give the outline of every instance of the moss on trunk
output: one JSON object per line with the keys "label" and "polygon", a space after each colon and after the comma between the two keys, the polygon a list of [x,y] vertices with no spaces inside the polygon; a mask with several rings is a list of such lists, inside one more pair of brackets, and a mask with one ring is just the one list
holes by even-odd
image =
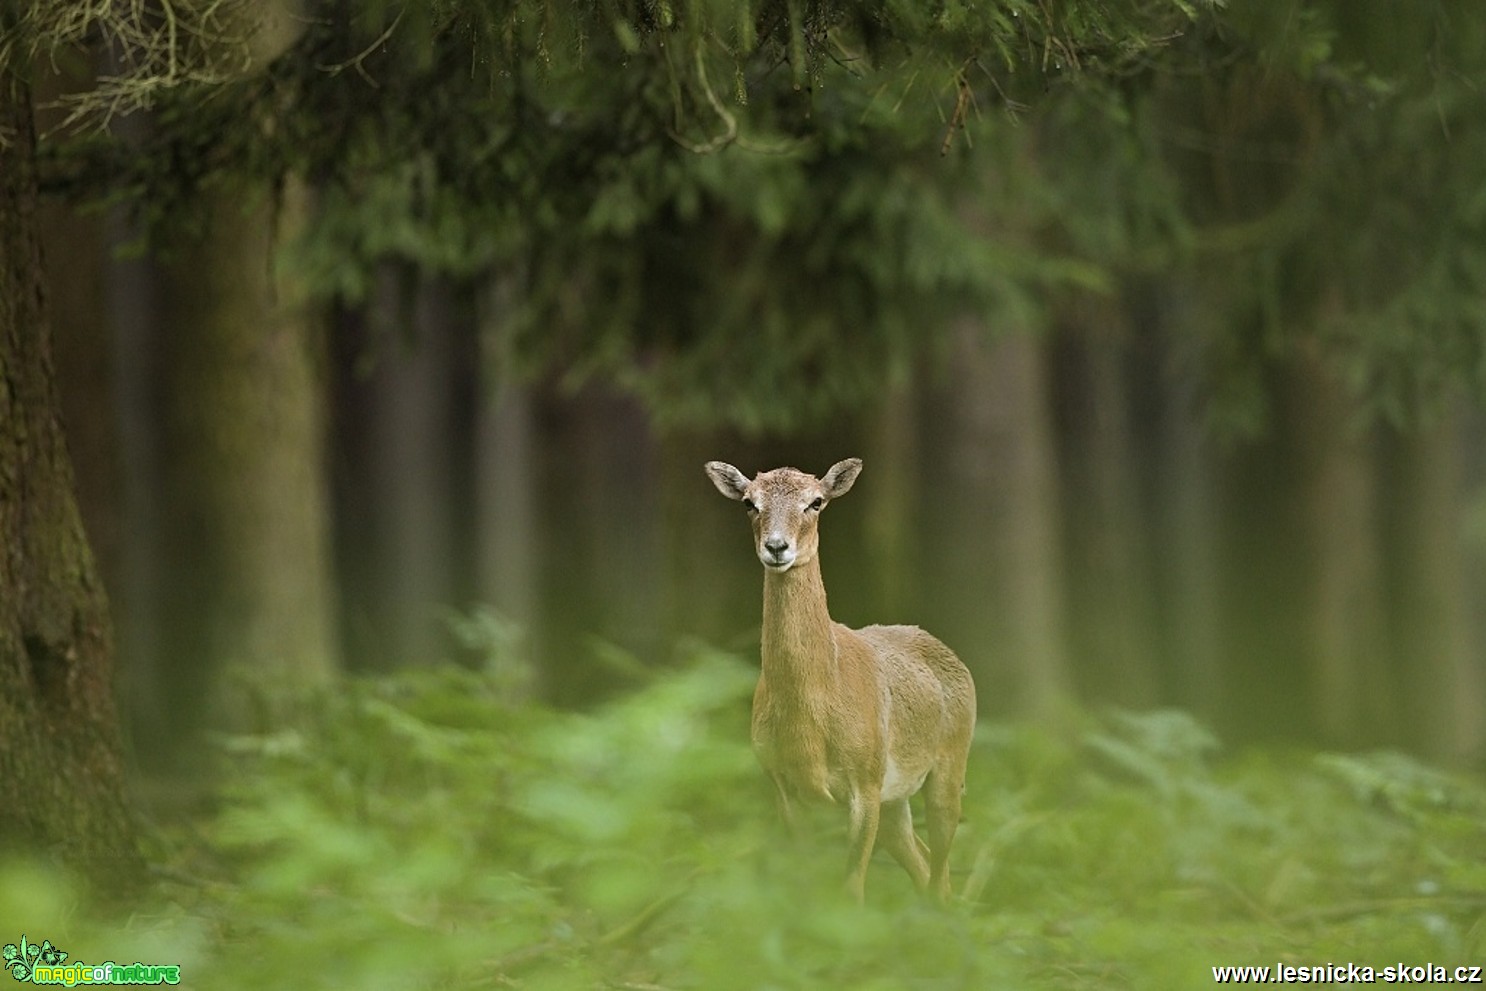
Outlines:
{"label": "moss on trunk", "polygon": [[112,636],[104,594],[77,507],[72,469],[61,428],[36,222],[35,136],[30,89],[17,74],[0,71],[0,338],[0,614],[0,843],[47,850],[95,879],[115,886],[140,874],[133,820],[123,795],[121,750],[112,687]]}

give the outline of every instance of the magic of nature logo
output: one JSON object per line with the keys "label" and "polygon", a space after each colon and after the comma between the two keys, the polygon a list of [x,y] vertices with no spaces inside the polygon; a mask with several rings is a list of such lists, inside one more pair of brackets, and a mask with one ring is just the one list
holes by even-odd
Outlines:
{"label": "magic of nature logo", "polygon": [[53,945],[49,939],[38,944],[30,941],[23,933],[17,943],[7,943],[0,950],[0,963],[16,981],[70,987],[81,985],[139,985],[178,984],[180,979],[180,965],[145,964],[141,963],[121,964],[111,961],[98,964],[68,963],[68,953]]}

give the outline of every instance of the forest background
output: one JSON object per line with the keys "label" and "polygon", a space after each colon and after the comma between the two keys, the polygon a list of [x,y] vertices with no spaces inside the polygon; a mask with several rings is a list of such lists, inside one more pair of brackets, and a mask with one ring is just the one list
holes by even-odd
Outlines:
{"label": "forest background", "polygon": [[[277,882],[231,887],[236,912],[292,898],[327,862],[282,852],[327,835],[321,809],[272,802],[346,780],[352,844],[453,828],[378,818],[375,788],[402,788],[400,746],[441,769],[447,816],[572,817],[572,848],[528,837],[518,875],[583,904],[522,902],[533,929],[494,962],[446,945],[449,960],[499,984],[556,954],[643,987],[676,972],[728,974],[731,957],[679,962],[661,917],[676,902],[624,869],[576,894],[559,881],[577,847],[641,842],[598,825],[643,798],[536,790],[471,800],[479,759],[514,782],[598,773],[551,737],[572,734],[655,766],[637,795],[691,803],[719,837],[743,782],[744,659],[756,656],[759,576],[742,519],[710,490],[700,464],[721,457],[749,471],[864,457],[863,480],[824,523],[823,564],[834,617],[849,623],[915,621],[953,645],[975,673],[999,799],[982,792],[979,855],[959,872],[968,896],[1042,887],[992,867],[1068,785],[1093,831],[1038,836],[1049,859],[1076,865],[1108,836],[1136,827],[1182,845],[1193,872],[1255,825],[1231,803],[1287,802],[1313,785],[1208,778],[1209,728],[1243,753],[1310,753],[1381,868],[1358,899],[1421,883],[1417,857],[1447,872],[1449,945],[1481,945],[1481,883],[1458,816],[1480,793],[1414,759],[1477,769],[1486,751],[1486,479],[1480,399],[1486,368],[1486,22],[1469,3],[1129,0],[969,4],[757,2],[201,3],[1,5],[7,401],[0,521],[16,554],[0,585],[8,831],[89,866],[137,860],[137,809],[161,820],[144,859],[190,875],[256,876],[238,861],[279,865]],[[1179,807],[1226,808],[1203,829],[1084,790],[1110,764]],[[1286,899],[1325,900],[1280,856],[1246,898],[1283,930]],[[1102,980],[1061,932],[1040,932],[1036,979]],[[685,718],[713,791],[639,744]],[[1405,856],[1368,825],[1377,797],[1420,830]],[[794,946],[767,980],[811,984],[809,954]],[[217,864],[173,831],[226,810],[207,830]],[[372,938],[323,920],[306,930],[359,947]],[[1153,881],[1130,864],[1129,890],[1108,904],[1141,903]],[[1325,830],[1287,820],[1266,827],[1304,844]],[[740,868],[684,858],[675,878]],[[441,860],[408,884],[451,884]],[[92,786],[49,798],[57,774]],[[730,916],[692,903],[703,930]],[[1006,960],[962,973],[969,987]]]}

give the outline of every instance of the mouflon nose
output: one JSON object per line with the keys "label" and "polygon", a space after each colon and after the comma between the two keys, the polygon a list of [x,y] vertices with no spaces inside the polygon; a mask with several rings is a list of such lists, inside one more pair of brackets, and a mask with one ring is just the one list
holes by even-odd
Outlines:
{"label": "mouflon nose", "polygon": [[764,548],[769,554],[775,558],[780,558],[789,547],[789,542],[781,537],[769,537],[764,542]]}

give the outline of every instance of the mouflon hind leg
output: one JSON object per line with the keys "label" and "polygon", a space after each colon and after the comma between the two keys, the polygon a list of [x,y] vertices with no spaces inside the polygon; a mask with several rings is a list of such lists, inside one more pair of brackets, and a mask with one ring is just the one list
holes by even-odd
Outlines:
{"label": "mouflon hind leg", "polygon": [[930,889],[941,902],[948,901],[951,891],[949,872],[949,853],[960,818],[964,776],[963,765],[945,761],[929,775],[924,788],[930,862]]}
{"label": "mouflon hind leg", "polygon": [[926,858],[927,848],[915,833],[908,798],[883,803],[880,820],[879,840],[882,845],[910,876],[916,888],[921,894],[928,889],[930,874],[928,862]]}

